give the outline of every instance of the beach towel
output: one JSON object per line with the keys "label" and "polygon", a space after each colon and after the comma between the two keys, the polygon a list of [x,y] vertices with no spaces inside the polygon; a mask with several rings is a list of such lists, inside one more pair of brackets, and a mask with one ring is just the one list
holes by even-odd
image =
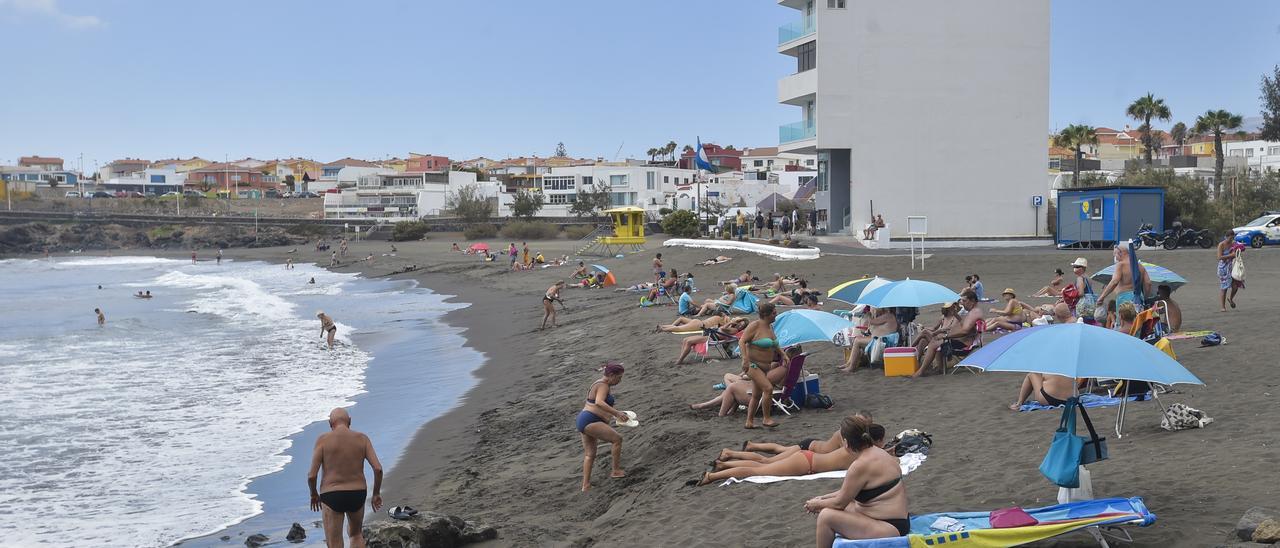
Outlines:
{"label": "beach towel", "polygon": [[1198,331],[1182,331],[1171,334],[1165,336],[1166,339],[1172,340],[1199,339],[1214,332],[1210,330],[1200,330]]}
{"label": "beach towel", "polygon": [[[728,478],[721,486],[726,486],[745,482],[761,484],[772,483],[789,480],[800,480],[805,481],[819,479],[843,479],[848,470],[837,470],[833,471],[797,476],[757,476],[739,479],[735,478]],[[919,467],[927,459],[927,455],[916,453],[909,453],[899,457],[901,473],[905,476]]]}
{"label": "beach towel", "polygon": [[[1121,398],[1092,394],[1081,395],[1079,399],[1081,405],[1086,408],[1093,408],[1119,406]],[[1047,406],[1034,401],[1030,401],[1023,404],[1018,411],[1031,411],[1057,409],[1063,406]],[[1130,396],[1128,401],[1139,401],[1139,399],[1150,399],[1149,393],[1138,395]]]}

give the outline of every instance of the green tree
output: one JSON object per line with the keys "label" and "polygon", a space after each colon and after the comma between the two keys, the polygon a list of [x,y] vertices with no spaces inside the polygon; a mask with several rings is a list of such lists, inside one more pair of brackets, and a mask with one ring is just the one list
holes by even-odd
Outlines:
{"label": "green tree", "polygon": [[1269,141],[1280,141],[1280,65],[1276,65],[1271,76],[1264,75],[1261,84],[1262,115],[1263,119],[1260,138]]}
{"label": "green tree", "polygon": [[596,215],[599,211],[608,210],[611,206],[611,187],[606,184],[595,184],[592,190],[588,191],[580,190],[577,196],[577,200],[570,206],[570,212],[579,217]]}
{"label": "green tree", "polygon": [[1141,141],[1144,146],[1144,158],[1147,165],[1152,164],[1152,151],[1153,147],[1150,122],[1154,118],[1167,121],[1171,119],[1171,112],[1162,99],[1156,98],[1149,92],[1147,95],[1139,98],[1129,105],[1126,111],[1126,115],[1131,118],[1142,121],[1142,125],[1138,128],[1141,134]]}
{"label": "green tree", "polygon": [[1188,128],[1183,122],[1177,122],[1172,127],[1170,131],[1170,137],[1179,149],[1179,155],[1188,135]]}
{"label": "green tree", "polygon": [[295,185],[296,187],[296,181],[295,176],[291,174],[286,176],[284,181],[286,185],[291,192],[296,190]]}
{"label": "green tree", "polygon": [[650,159],[650,163],[654,162],[656,157],[659,153],[659,148],[649,148],[646,152]]}
{"label": "green tree", "polygon": [[544,195],[540,192],[521,189],[516,192],[511,205],[512,214],[518,217],[529,219],[535,216],[543,206],[544,202]]}
{"label": "green tree", "polygon": [[669,156],[670,157],[670,161],[675,162],[676,160],[675,155],[675,151],[678,145],[675,141],[669,141],[664,148]]}
{"label": "green tree", "polygon": [[667,215],[662,219],[661,225],[664,232],[680,238],[697,238],[700,234],[700,229],[697,216],[693,212],[686,210],[678,210]]}
{"label": "green tree", "polygon": [[1083,155],[1082,147],[1089,144],[1097,145],[1098,141],[1095,128],[1091,126],[1072,124],[1063,129],[1053,137],[1054,146],[1073,150],[1075,159],[1073,173],[1072,186],[1076,188],[1079,184],[1080,166]]}
{"label": "green tree", "polygon": [[482,195],[477,185],[467,185],[447,195],[446,200],[446,209],[453,212],[458,217],[469,222],[477,222],[489,219],[492,213],[492,206],[489,200]]}
{"label": "green tree", "polygon": [[566,148],[563,142],[559,142],[556,147],[554,156],[557,157],[563,158],[568,156]]}
{"label": "green tree", "polygon": [[1222,136],[1225,131],[1240,128],[1243,123],[1242,116],[1222,110],[1210,110],[1197,118],[1194,128],[1194,132],[1201,135],[1212,134],[1214,138],[1215,156],[1214,200],[1221,196],[1222,178],[1224,163],[1224,153],[1222,141]]}

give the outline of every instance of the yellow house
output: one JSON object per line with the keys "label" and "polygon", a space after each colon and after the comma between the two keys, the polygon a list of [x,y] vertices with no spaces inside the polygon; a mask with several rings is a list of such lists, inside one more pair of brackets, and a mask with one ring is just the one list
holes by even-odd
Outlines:
{"label": "yellow house", "polygon": [[211,164],[211,162],[197,156],[190,159],[185,160],[178,158],[155,161],[150,164],[151,168],[172,169],[179,173],[184,173],[204,168]]}
{"label": "yellow house", "polygon": [[377,162],[384,168],[392,169],[397,172],[405,172],[408,168],[408,159],[393,158],[392,159],[380,162]]}
{"label": "yellow house", "polygon": [[[312,180],[318,180],[322,173],[322,164],[313,160],[301,158],[292,158],[276,161],[281,165],[287,167],[289,172],[295,177],[295,180],[300,182],[305,174],[309,173]],[[281,180],[284,180],[284,176],[281,176]]]}

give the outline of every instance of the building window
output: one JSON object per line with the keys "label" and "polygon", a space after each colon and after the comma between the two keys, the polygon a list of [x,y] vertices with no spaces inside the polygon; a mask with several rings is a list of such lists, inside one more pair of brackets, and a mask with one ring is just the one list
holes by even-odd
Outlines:
{"label": "building window", "polygon": [[671,178],[668,176],[664,176],[663,178],[663,182],[664,186],[668,186],[670,183],[669,179]]}
{"label": "building window", "polygon": [[205,175],[204,180],[205,183],[216,183],[218,178],[214,175]]}
{"label": "building window", "polygon": [[813,159],[808,159],[806,160],[805,161],[805,165],[808,166],[813,166],[815,162]]}
{"label": "building window", "polygon": [[690,179],[687,177],[684,178],[684,183],[685,185],[689,185],[690,183]]}
{"label": "building window", "polygon": [[828,9],[846,9],[846,0],[827,0]]}
{"label": "building window", "polygon": [[754,160],[753,162],[753,166],[756,167],[762,167],[763,165],[763,160]]}
{"label": "building window", "polygon": [[1089,213],[1088,215],[1091,220],[1099,220],[1103,218],[1103,202],[1102,198],[1095,198],[1088,201]]}
{"label": "building window", "polygon": [[546,176],[543,180],[543,190],[574,190],[576,185],[573,176]]}
{"label": "building window", "polygon": [[628,185],[627,175],[610,175],[609,179],[611,187],[615,188],[620,187],[624,187]]}
{"label": "building window", "polygon": [[166,182],[166,175],[150,175],[150,183],[160,183],[162,184]]}
{"label": "building window", "polygon": [[798,73],[807,71],[816,68],[816,41],[811,41],[800,45],[797,49],[797,65],[796,72]]}
{"label": "building window", "polygon": [[583,180],[582,184],[585,186],[589,186],[593,184],[593,180],[591,176],[583,176]]}
{"label": "building window", "polygon": [[553,205],[560,205],[576,203],[578,198],[576,193],[574,194],[551,194],[547,195],[547,203]]}
{"label": "building window", "polygon": [[1268,151],[1268,155],[1280,155],[1280,146],[1276,146],[1272,147],[1269,147]]}
{"label": "building window", "polygon": [[646,190],[654,190],[656,185],[656,173],[652,171],[646,171]]}

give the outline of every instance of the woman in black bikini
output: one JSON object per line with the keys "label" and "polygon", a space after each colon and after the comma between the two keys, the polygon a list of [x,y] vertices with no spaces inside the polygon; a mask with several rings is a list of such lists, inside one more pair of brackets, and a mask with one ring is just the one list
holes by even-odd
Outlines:
{"label": "woman in black bikini", "polygon": [[556,311],[553,304],[558,301],[564,306],[560,296],[560,292],[566,285],[564,281],[560,280],[550,287],[544,295],[542,302],[544,309],[544,318],[540,329],[545,329],[548,319],[551,321],[552,327],[556,327]]}
{"label": "woman in black bikini", "polygon": [[616,430],[608,424],[607,418],[614,418],[623,422],[630,420],[628,416],[614,408],[615,398],[610,392],[611,388],[621,382],[624,371],[622,364],[610,363],[604,367],[604,375],[594,382],[589,389],[585,406],[576,417],[576,429],[580,432],[584,450],[583,477],[581,491],[589,491],[592,469],[599,441],[609,442],[611,446],[612,465],[611,478],[625,477],[625,473],[620,466],[622,439]]}
{"label": "woman in black bikini", "polygon": [[332,349],[334,345],[334,340],[337,329],[334,321],[322,311],[317,311],[317,317],[321,322],[321,336],[324,337],[327,335],[328,348]]}
{"label": "woman in black bikini", "polygon": [[836,534],[851,540],[885,538],[904,536],[910,532],[905,485],[901,483],[901,472],[898,459],[881,449],[874,447],[870,421],[863,417],[854,416],[844,419],[841,428],[845,451],[854,456],[840,490],[805,501],[804,507],[807,512],[817,514],[816,545],[820,547],[832,547]]}

